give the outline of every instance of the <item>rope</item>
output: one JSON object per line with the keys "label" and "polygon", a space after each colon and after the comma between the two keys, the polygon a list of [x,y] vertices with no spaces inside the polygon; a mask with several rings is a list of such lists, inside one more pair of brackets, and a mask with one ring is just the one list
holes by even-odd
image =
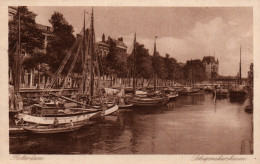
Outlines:
{"label": "rope", "polygon": [[72,53],[79,41],[79,38],[81,37],[77,38],[74,42],[73,45],[62,62],[60,66],[56,72],[52,77],[51,81],[50,82],[44,90],[41,95],[42,97],[42,95],[47,93],[51,91],[51,89],[55,83],[57,79],[58,76],[60,75],[64,68],[68,60],[72,54]]}
{"label": "rope", "polygon": [[64,68],[66,64],[72,53],[72,52],[74,49],[78,41],[78,38],[74,43],[73,45],[66,56],[62,62],[60,66],[56,72],[53,76],[50,83],[49,83],[44,91],[47,91],[48,92],[54,84],[56,81],[58,76],[60,75]]}
{"label": "rope", "polygon": [[[74,67],[78,57],[79,51],[81,48],[81,44],[79,44],[79,46],[77,50],[76,55],[75,54],[74,59],[71,65],[67,75],[65,78],[63,85],[59,93],[61,93],[64,89],[66,82],[68,79],[68,78],[72,71]],[[81,39],[79,39],[80,41],[81,43]]]}

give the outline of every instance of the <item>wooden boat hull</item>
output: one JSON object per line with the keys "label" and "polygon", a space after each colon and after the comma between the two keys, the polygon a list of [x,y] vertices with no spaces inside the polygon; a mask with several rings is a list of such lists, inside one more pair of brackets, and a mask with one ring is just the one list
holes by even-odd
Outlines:
{"label": "wooden boat hull", "polygon": [[134,97],[130,99],[129,98],[128,103],[132,103],[134,107],[135,106],[146,107],[155,106],[159,106],[167,104],[169,102],[169,98],[168,97],[156,98],[150,98],[138,97]]}
{"label": "wooden boat hull", "polygon": [[134,105],[132,104],[126,104],[124,105],[119,105],[119,109],[127,109],[132,107]]}
{"label": "wooden boat hull", "polygon": [[228,94],[216,94],[216,97],[219,98],[228,98]]}
{"label": "wooden boat hull", "polygon": [[173,94],[175,95],[170,94],[168,95],[167,95],[170,101],[175,100],[178,96],[178,94]]}
{"label": "wooden boat hull", "polygon": [[21,113],[22,114],[18,114],[18,118],[21,119],[23,119],[25,122],[38,124],[45,125],[49,125],[53,124],[55,118],[57,118],[60,125],[61,124],[68,124],[72,119],[72,122],[84,122],[96,116],[97,117],[101,115],[101,111],[99,110],[100,111],[95,111],[91,113],[87,112],[89,113],[80,114],[71,116],[63,116],[47,117],[35,116],[27,114]]}
{"label": "wooden boat hull", "polygon": [[229,94],[230,98],[234,99],[238,99],[245,98],[246,94],[246,91],[244,86],[240,85],[236,85],[230,88],[232,89],[229,90]]}
{"label": "wooden boat hull", "polygon": [[196,93],[199,93],[200,90],[198,89],[199,90],[186,91],[179,91],[179,94],[182,95],[192,95]]}
{"label": "wooden boat hull", "polygon": [[206,91],[204,92],[210,93],[214,92],[214,90],[210,88],[207,88],[203,90]]}
{"label": "wooden boat hull", "polygon": [[24,128],[25,130],[33,133],[42,134],[50,134],[63,133],[75,131],[82,127],[85,124],[80,124],[82,125],[76,125],[72,127],[56,127],[58,128],[49,127],[51,128],[47,127],[43,127],[41,128],[37,127],[29,128],[31,127],[26,127]]}
{"label": "wooden boat hull", "polygon": [[228,97],[229,93],[228,95],[228,92],[217,92],[216,95],[218,97]]}
{"label": "wooden boat hull", "polygon": [[230,93],[229,93],[231,98],[242,98],[246,96],[246,92],[244,91],[232,91],[231,89]]}
{"label": "wooden boat hull", "polygon": [[106,116],[114,113],[118,111],[119,108],[118,105],[114,105],[110,107],[105,110],[104,116]]}
{"label": "wooden boat hull", "polygon": [[10,126],[9,129],[9,134],[13,134],[24,133],[25,131],[23,126]]}

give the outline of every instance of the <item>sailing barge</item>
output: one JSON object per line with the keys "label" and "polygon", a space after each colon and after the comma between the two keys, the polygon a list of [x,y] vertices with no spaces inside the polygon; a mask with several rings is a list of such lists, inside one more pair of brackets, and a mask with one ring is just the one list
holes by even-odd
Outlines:
{"label": "sailing barge", "polygon": [[235,85],[230,88],[229,93],[230,99],[234,100],[239,99],[239,100],[241,99],[245,99],[246,95],[246,90],[244,85],[242,85],[241,70],[241,45],[240,48],[240,57],[239,72],[238,84]]}
{"label": "sailing barge", "polygon": [[[169,102],[169,98],[165,95],[158,95],[156,92],[156,84],[155,73],[154,76],[154,93],[156,94],[149,94],[145,92],[143,93],[145,94],[139,94],[141,95],[136,94],[136,86],[135,78],[136,56],[136,35],[135,33],[133,47],[134,47],[133,52],[134,56],[133,79],[133,93],[134,93],[131,98],[129,98],[127,102],[131,104],[133,104],[133,106],[140,107],[144,107],[159,106],[167,104]],[[156,41],[155,39],[154,48],[154,56],[156,53]],[[155,38],[156,40],[156,37]]]}
{"label": "sailing barge", "polygon": [[49,134],[64,133],[71,132],[75,131],[79,129],[83,126],[84,126],[84,122],[83,124],[73,125],[75,126],[65,125],[59,125],[58,127],[46,126],[38,126],[28,127],[24,127],[25,130],[32,133],[43,134]]}
{"label": "sailing barge", "polygon": [[[73,102],[78,105],[74,107],[66,107],[63,105],[49,105],[44,102],[41,102],[32,106],[30,111],[18,114],[18,118],[22,119],[26,122],[43,125],[52,125],[57,118],[59,124],[66,124],[71,121],[74,123],[86,123],[89,119],[103,116],[111,114],[117,111],[118,107],[116,103],[112,103],[106,104],[102,103],[98,104],[95,104],[94,85],[94,72],[98,72],[99,68],[94,68],[97,67],[97,55],[96,49],[94,27],[94,23],[93,8],[92,8],[90,28],[89,31],[88,36],[86,36],[85,31],[85,11],[84,14],[84,27],[80,35],[76,39],[67,55],[64,59],[61,65],[42,94],[43,97],[45,95],[56,97],[55,99],[62,99],[65,101]],[[51,89],[58,77],[64,69],[65,65],[70,57],[74,55],[73,60],[67,75],[64,81],[66,81],[73,69],[78,57],[81,51],[82,56],[83,76],[81,91],[82,95],[82,102],[68,98],[63,96],[50,93]],[[87,96],[86,82],[87,80],[87,63],[90,67],[89,70],[90,77],[89,96]],[[87,53],[90,57],[89,61],[86,55]],[[64,85],[63,85],[60,92],[64,89]],[[95,89],[98,90],[98,84]],[[76,53],[72,53],[75,51],[76,49]]]}

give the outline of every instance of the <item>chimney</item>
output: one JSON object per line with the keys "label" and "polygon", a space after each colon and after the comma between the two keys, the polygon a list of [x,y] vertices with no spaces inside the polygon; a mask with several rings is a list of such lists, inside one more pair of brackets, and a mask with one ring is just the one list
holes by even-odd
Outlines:
{"label": "chimney", "polygon": [[118,38],[118,42],[119,41],[123,42],[123,37],[119,37],[121,38]]}
{"label": "chimney", "polygon": [[105,34],[103,32],[102,38],[102,42],[105,42]]}

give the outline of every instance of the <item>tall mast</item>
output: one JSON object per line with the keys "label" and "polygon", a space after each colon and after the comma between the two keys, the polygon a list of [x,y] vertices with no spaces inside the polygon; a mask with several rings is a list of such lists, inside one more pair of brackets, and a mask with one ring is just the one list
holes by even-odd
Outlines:
{"label": "tall mast", "polygon": [[83,95],[85,93],[86,85],[86,68],[85,70],[86,66],[86,62],[85,64],[86,58],[86,41],[85,37],[86,39],[85,28],[85,9],[84,12],[84,21],[83,36],[83,49],[82,64],[83,70],[82,85],[83,83],[82,91]]}
{"label": "tall mast", "polygon": [[191,72],[191,86],[194,87],[194,81],[193,76],[194,72],[193,71],[193,60],[191,58],[191,67],[192,65]]}
{"label": "tall mast", "polygon": [[91,50],[90,55],[90,60],[91,58],[90,63],[90,94],[91,98],[93,96],[94,86],[94,75],[93,64],[94,54],[93,56],[94,52],[93,40],[94,28],[94,21],[93,6],[92,8],[91,18],[90,31],[90,52]]}
{"label": "tall mast", "polygon": [[136,34],[135,32],[134,38],[134,42],[133,57],[134,57],[133,62],[133,89],[135,95],[135,89],[136,91],[135,84],[135,78],[136,64]]}
{"label": "tall mast", "polygon": [[240,61],[239,74],[239,82],[240,86],[242,84],[241,81],[242,83],[241,78],[241,44],[240,46]]}
{"label": "tall mast", "polygon": [[20,29],[20,15],[19,6],[18,8],[18,44],[16,48],[15,55],[15,68],[14,72],[15,70],[14,85],[14,89],[16,95],[19,91],[20,77],[20,58],[21,44]]}
{"label": "tall mast", "polygon": [[[157,36],[155,36],[154,49],[154,53],[153,54],[154,60],[155,60],[156,54],[156,40]],[[154,73],[153,71],[154,76],[153,74],[154,80],[154,91],[156,91],[156,80],[155,67],[154,69]],[[154,62],[155,62],[155,61],[154,61]]]}

